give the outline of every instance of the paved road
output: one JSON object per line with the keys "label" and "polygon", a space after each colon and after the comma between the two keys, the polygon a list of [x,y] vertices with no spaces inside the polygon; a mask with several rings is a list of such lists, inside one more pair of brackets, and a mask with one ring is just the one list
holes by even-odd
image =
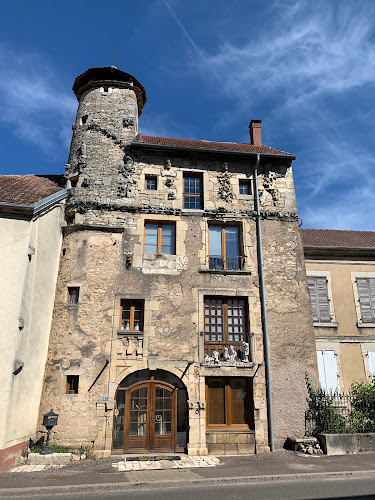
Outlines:
{"label": "paved road", "polygon": [[279,500],[338,499],[365,500],[375,499],[375,476],[355,477],[315,479],[281,480],[271,480],[248,483],[239,481],[233,484],[207,483],[201,482],[192,484],[187,483],[149,484],[141,487],[123,483],[118,489],[101,489],[81,491],[75,491],[70,489],[63,493],[52,492],[50,489],[42,494],[38,493],[34,494],[30,491],[26,493],[8,496],[0,495],[1,499],[6,500],[26,499],[44,500],[48,498],[58,499],[89,500],[114,500],[121,499],[142,500],[146,499],[159,500],[188,500],[192,499],[207,500],[230,500],[235,499],[242,500],[262,500],[275,499]]}

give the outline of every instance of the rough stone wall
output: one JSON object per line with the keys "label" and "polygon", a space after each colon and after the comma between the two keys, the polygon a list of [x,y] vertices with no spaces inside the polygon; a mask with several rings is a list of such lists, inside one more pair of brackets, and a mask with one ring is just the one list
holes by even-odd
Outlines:
{"label": "rough stone wall", "polygon": [[302,246],[297,222],[289,222],[273,220],[262,220],[263,253],[270,351],[275,443],[277,447],[281,446],[289,434],[304,436],[304,414],[307,396],[305,375],[307,371],[313,380],[317,380],[317,365],[310,302],[307,288]]}

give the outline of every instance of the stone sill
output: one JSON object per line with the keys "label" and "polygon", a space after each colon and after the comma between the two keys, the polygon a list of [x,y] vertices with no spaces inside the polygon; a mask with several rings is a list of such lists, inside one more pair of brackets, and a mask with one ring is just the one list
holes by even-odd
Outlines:
{"label": "stone sill", "polygon": [[235,429],[230,428],[226,429],[219,429],[207,428],[206,430],[206,434],[215,433],[232,433],[251,434],[255,434],[255,431],[250,429],[243,429],[239,428]]}
{"label": "stone sill", "polygon": [[338,327],[338,323],[336,322],[325,323],[321,322],[315,322],[313,323],[314,327],[318,327],[321,328],[321,327],[326,328],[336,328]]}
{"label": "stone sill", "polygon": [[375,328],[375,323],[357,323],[357,327],[360,328]]}
{"label": "stone sill", "polygon": [[144,332],[142,331],[117,331],[117,335],[120,337],[138,337],[143,338],[144,334]]}
{"label": "stone sill", "polygon": [[199,273],[219,274],[222,275],[251,275],[253,271],[249,270],[214,270],[203,267],[199,269]]}

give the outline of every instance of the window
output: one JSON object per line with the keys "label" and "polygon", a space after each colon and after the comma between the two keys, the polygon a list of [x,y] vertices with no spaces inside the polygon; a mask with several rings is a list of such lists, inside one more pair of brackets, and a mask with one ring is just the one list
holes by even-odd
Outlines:
{"label": "window", "polygon": [[79,287],[68,287],[68,303],[71,304],[78,304],[79,300]]}
{"label": "window", "polygon": [[253,428],[253,412],[250,405],[251,383],[251,379],[225,377],[215,378],[207,377],[206,382],[207,422],[207,427],[212,428],[229,427],[243,429]]}
{"label": "window", "polygon": [[149,222],[151,223],[145,223],[145,226],[144,253],[159,254],[175,254],[175,223]]}
{"label": "window", "polygon": [[66,393],[69,394],[78,394],[79,376],[77,375],[69,375],[67,376]]}
{"label": "window", "polygon": [[82,125],[86,124],[86,123],[88,119],[88,115],[85,115],[81,117],[81,123]]}
{"label": "window", "polygon": [[328,281],[326,276],[307,276],[307,283],[311,301],[312,309],[313,321],[322,323],[327,322],[331,322],[330,302],[328,295]]}
{"label": "window", "polygon": [[360,309],[361,321],[363,323],[375,323],[375,278],[368,278],[364,277],[362,278],[356,278],[356,279]]}
{"label": "window", "polygon": [[244,341],[247,330],[247,323],[246,304],[248,302],[244,299],[216,297],[205,297],[205,341],[219,342],[223,343]]}
{"label": "window", "polygon": [[242,195],[251,195],[251,184],[249,180],[240,180],[239,183],[239,194]]}
{"label": "window", "polygon": [[239,270],[243,268],[243,258],[240,254],[239,245],[239,227],[235,226],[229,226],[209,225],[209,268],[213,270]]}
{"label": "window", "polygon": [[145,176],[145,189],[148,190],[156,190],[157,188],[157,177],[155,176],[147,176],[149,175]]}
{"label": "window", "polygon": [[120,331],[129,332],[143,332],[143,319],[144,305],[143,301],[125,300],[121,300],[120,319]]}
{"label": "window", "polygon": [[202,189],[203,185],[202,176],[196,174],[184,173],[184,191],[183,195],[184,201],[184,209],[203,209]]}

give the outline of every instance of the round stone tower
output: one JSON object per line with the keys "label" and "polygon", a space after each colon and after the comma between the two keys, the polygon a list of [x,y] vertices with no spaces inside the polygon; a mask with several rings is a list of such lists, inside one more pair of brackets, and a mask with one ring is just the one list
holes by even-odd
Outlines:
{"label": "round stone tower", "polygon": [[73,90],[79,102],[76,120],[73,126],[73,133],[68,164],[66,165],[67,187],[72,188],[72,194],[76,200],[95,201],[104,202],[128,195],[132,194],[132,185],[126,185],[127,170],[131,169],[131,157],[127,156],[126,147],[131,143],[138,132],[138,120],[147,98],[143,86],[131,75],[113,67],[91,68],[76,78],[73,86]]}

